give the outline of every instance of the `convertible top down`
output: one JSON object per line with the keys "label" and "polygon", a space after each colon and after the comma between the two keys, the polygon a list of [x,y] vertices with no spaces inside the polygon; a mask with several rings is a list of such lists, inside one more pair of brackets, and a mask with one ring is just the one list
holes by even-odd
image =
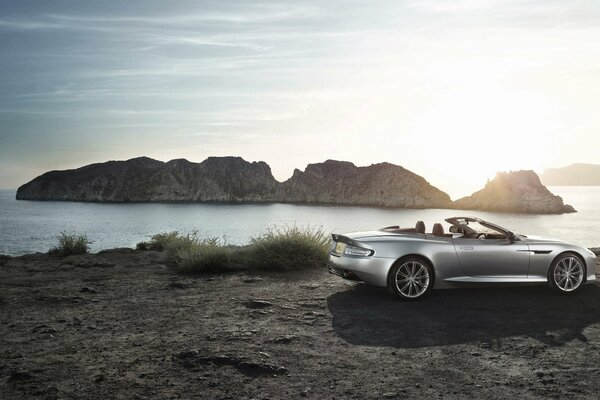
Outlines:
{"label": "convertible top down", "polygon": [[386,287],[394,294],[404,299],[417,299],[427,294],[433,289],[449,288],[480,284],[547,284],[561,293],[573,293],[584,284],[595,280],[595,254],[586,248],[557,240],[519,234],[495,224],[473,217],[452,217],[445,220],[450,226],[449,233],[445,232],[441,223],[434,224],[431,232],[427,233],[423,221],[418,221],[414,228],[403,228],[392,226],[373,231],[342,234],[332,234],[332,241],[329,253],[329,271],[346,279],[360,281],[377,286]]}

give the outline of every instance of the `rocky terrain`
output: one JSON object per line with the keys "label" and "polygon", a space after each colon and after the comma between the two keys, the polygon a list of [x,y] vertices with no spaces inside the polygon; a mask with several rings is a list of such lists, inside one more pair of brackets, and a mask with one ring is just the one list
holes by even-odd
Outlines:
{"label": "rocky terrain", "polygon": [[397,301],[384,290],[344,281],[320,269],[298,273],[243,274],[184,276],[175,274],[167,265],[164,253],[121,249],[90,255],[55,257],[44,255],[0,258],[0,398],[5,399],[144,399],[148,398],[265,399],[498,398],[532,399],[543,398],[597,398],[600,388],[600,284],[592,283],[573,296],[558,296],[545,287],[497,288],[434,291],[429,297],[416,302]]}
{"label": "rocky terrain", "polygon": [[296,169],[290,179],[284,183],[284,200],[289,201],[307,203],[324,203],[361,205],[365,204],[388,207],[413,208],[448,208],[452,207],[451,199],[447,194],[432,186],[423,178],[399,166],[388,163],[375,164],[368,167],[357,167],[349,162],[329,160],[323,163],[308,165],[304,172]]}
{"label": "rocky terrain", "polygon": [[533,171],[501,172],[481,190],[472,195],[453,202],[447,194],[428,183],[425,179],[400,166],[388,163],[375,164],[365,167],[358,167],[349,162],[329,160],[322,163],[309,164],[304,171],[296,169],[290,179],[281,183],[273,177],[270,167],[264,162],[248,162],[239,157],[210,157],[199,164],[180,159],[163,162],[144,157],[134,159],[93,164],[72,170],[48,172],[21,186],[16,194],[17,200],[44,200],[110,202],[276,202],[349,205],[406,208],[447,208],[528,213],[563,213],[576,211],[541,184],[539,177]]}
{"label": "rocky terrain", "polygon": [[357,167],[350,163],[329,160],[323,163],[309,165],[304,173],[296,170],[292,179],[282,183],[275,180],[268,165],[263,162],[248,162],[239,157],[211,157],[200,163],[193,163],[183,159],[173,160],[165,163],[145,157],[123,161],[112,161],[64,171],[51,171],[18,188],[17,199],[26,200],[57,200],[111,202],[181,201],[208,202],[267,202],[322,203],[419,208],[451,207],[451,201],[449,196],[431,185],[421,177],[399,166],[387,163],[377,164],[366,167]]}
{"label": "rocky terrain", "polygon": [[560,168],[545,169],[543,173],[540,176],[541,181],[546,185],[555,186],[600,186],[600,165],[594,164],[583,164],[579,163]]}
{"label": "rocky terrain", "polygon": [[454,202],[455,208],[470,210],[479,210],[505,212],[548,214],[555,214],[575,212],[572,206],[564,204],[562,198],[553,194],[543,185],[535,172],[523,170],[521,171],[499,172],[494,179],[488,182],[483,189],[474,193],[470,196],[464,197]]}

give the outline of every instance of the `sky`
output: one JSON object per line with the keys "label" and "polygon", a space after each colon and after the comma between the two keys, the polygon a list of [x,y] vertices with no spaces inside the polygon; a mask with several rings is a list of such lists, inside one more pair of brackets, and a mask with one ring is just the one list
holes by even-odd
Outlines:
{"label": "sky", "polygon": [[266,161],[279,181],[290,177],[294,169],[329,159],[347,160],[362,166],[385,161],[404,166],[455,198],[481,188],[496,171],[558,167],[577,162],[600,163],[600,3],[596,1],[483,1],[479,0],[433,1],[173,1],[14,1],[0,1],[0,188],[15,188],[47,170],[74,168],[94,162],[145,156],[165,161],[181,157],[198,163],[209,156],[237,155],[251,161]]}

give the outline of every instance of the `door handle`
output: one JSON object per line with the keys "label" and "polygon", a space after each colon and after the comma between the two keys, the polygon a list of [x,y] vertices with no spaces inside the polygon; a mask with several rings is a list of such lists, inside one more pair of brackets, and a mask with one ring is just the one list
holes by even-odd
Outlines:
{"label": "door handle", "polygon": [[471,246],[461,246],[461,250],[472,250],[475,249]]}

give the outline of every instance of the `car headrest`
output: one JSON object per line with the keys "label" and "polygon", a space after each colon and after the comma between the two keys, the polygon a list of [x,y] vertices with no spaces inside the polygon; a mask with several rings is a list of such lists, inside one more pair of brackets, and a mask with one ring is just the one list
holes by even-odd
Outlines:
{"label": "car headrest", "polygon": [[423,221],[418,221],[415,226],[415,229],[417,233],[419,233],[424,234],[426,229],[425,225]]}
{"label": "car headrest", "polygon": [[432,233],[435,236],[444,236],[444,230],[443,226],[439,223],[435,223],[433,226]]}

